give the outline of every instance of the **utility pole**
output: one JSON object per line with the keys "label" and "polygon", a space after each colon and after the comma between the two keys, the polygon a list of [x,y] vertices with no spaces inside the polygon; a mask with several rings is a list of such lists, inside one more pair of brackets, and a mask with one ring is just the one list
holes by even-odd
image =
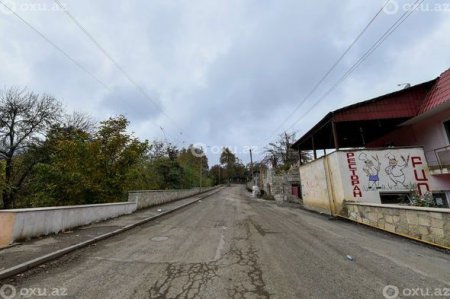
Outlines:
{"label": "utility pole", "polygon": [[286,150],[286,159],[285,157],[286,161],[285,162],[289,164],[290,162],[290,140],[289,142],[290,136],[289,137],[286,131],[283,133],[285,134]]}
{"label": "utility pole", "polygon": [[228,152],[227,155],[227,175],[228,179],[227,186],[230,186],[230,157]]}
{"label": "utility pole", "polygon": [[249,149],[250,155],[250,163],[251,161],[250,166],[251,175],[252,187],[254,183],[253,170],[253,165],[252,154],[252,150],[251,148]]}

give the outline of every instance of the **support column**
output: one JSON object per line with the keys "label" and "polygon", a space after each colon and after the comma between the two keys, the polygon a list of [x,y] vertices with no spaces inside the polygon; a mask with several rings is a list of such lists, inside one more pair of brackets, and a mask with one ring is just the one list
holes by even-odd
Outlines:
{"label": "support column", "polygon": [[339,148],[339,144],[337,132],[336,125],[334,121],[331,121],[332,126],[332,130],[334,145],[335,149],[338,150]]}
{"label": "support column", "polygon": [[317,159],[317,154],[315,145],[314,136],[315,135],[312,135],[311,140],[312,140],[312,144],[314,159]]}

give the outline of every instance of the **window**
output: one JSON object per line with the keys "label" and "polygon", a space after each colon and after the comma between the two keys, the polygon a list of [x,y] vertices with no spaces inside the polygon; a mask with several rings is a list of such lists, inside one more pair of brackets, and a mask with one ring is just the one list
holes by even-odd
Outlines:
{"label": "window", "polygon": [[383,204],[409,204],[411,201],[408,193],[380,193],[380,197],[382,205]]}
{"label": "window", "polygon": [[448,120],[443,123],[446,133],[449,143],[450,143],[450,120]]}
{"label": "window", "polygon": [[447,208],[448,208],[447,198],[445,193],[441,192],[433,192],[433,198],[436,205],[436,207]]}

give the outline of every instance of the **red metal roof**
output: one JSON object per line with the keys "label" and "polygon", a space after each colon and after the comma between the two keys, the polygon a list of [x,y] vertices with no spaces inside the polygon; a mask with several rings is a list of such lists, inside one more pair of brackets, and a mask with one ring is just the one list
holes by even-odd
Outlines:
{"label": "red metal roof", "polygon": [[[322,142],[324,147],[330,145],[331,123],[335,123],[338,130],[352,130],[352,122],[358,128],[363,126],[363,122],[370,123],[365,129],[367,134],[372,133],[374,137],[376,132],[368,132],[374,124],[369,122],[378,121],[383,121],[384,127],[392,129],[407,120],[429,111],[449,101],[450,101],[450,68],[437,78],[433,80],[369,100],[347,106],[329,113],[292,146],[300,148],[306,143],[305,149],[309,149],[312,136],[317,135],[315,136],[329,140]],[[321,141],[316,138],[315,143],[319,144]],[[358,136],[359,132],[352,132]]]}
{"label": "red metal roof", "polygon": [[410,117],[416,116],[423,102],[424,97],[426,96],[431,86],[431,82],[424,83],[370,100],[342,108],[333,112],[335,122],[380,119],[386,119]]}
{"label": "red metal roof", "polygon": [[[331,135],[331,123],[334,122],[337,126],[337,131],[348,131],[345,133],[340,135],[346,137],[347,143],[351,142],[350,137],[344,135],[348,135],[351,130],[356,128],[357,132],[352,135],[360,136],[359,130],[366,125],[369,127],[365,129],[366,133],[371,135],[382,133],[388,128],[395,127],[401,123],[417,115],[424,99],[436,82],[436,80],[432,80],[404,89],[372,99],[347,106],[329,113],[292,146],[300,148],[304,144],[308,143],[307,147],[309,147],[310,140],[313,135],[317,136],[315,144],[324,148],[330,148],[332,142]],[[384,121],[374,124],[374,121]],[[375,124],[375,132],[368,132],[373,130]],[[326,141],[320,140],[322,137]],[[350,124],[349,128],[346,124]]]}
{"label": "red metal roof", "polygon": [[420,109],[418,114],[422,114],[450,100],[450,69],[441,74],[436,83],[431,90],[425,99]]}

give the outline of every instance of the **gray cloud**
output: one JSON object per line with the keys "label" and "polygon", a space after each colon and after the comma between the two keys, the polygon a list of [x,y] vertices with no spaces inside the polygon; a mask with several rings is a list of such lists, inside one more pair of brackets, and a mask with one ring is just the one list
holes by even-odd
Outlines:
{"label": "gray cloud", "polygon": [[111,92],[105,95],[105,96],[100,102],[98,109],[105,111],[105,114],[110,114],[115,115],[122,114],[128,118],[128,119],[138,123],[150,119],[157,118],[161,113],[160,107],[162,106],[158,99],[159,97],[155,92],[145,92],[151,99],[151,100],[140,93],[133,87],[119,87],[121,88],[116,88]]}
{"label": "gray cloud", "polygon": [[[90,72],[108,85],[109,89],[103,87],[72,64],[12,15],[2,14],[0,20],[0,82],[2,86],[27,85],[31,89],[52,94],[61,100],[68,109],[86,112],[98,120],[117,114],[125,114],[131,121],[133,131],[142,138],[164,138],[160,126],[171,141],[180,145],[200,142],[213,146],[227,145],[237,149],[240,157],[248,162],[247,146],[263,146],[270,141],[270,134],[303,98],[381,6],[384,1],[262,1],[258,0],[132,1],[113,2],[109,1],[65,0],[67,7],[140,85],[164,108],[169,118],[159,111],[131,85],[70,21],[61,11],[17,10],[20,14],[86,67]],[[449,54],[450,12],[422,11],[416,12],[347,80],[318,106],[315,102],[400,15],[402,10],[392,15],[381,14],[360,41],[312,97],[284,127],[288,127],[310,107],[316,107],[293,128],[302,134],[330,110],[395,90],[400,82],[418,83],[435,77],[450,66]],[[52,0],[20,0],[19,3],[40,3],[52,7]],[[219,156],[211,154],[210,158],[214,164]],[[411,1],[401,0],[400,6]]]}

